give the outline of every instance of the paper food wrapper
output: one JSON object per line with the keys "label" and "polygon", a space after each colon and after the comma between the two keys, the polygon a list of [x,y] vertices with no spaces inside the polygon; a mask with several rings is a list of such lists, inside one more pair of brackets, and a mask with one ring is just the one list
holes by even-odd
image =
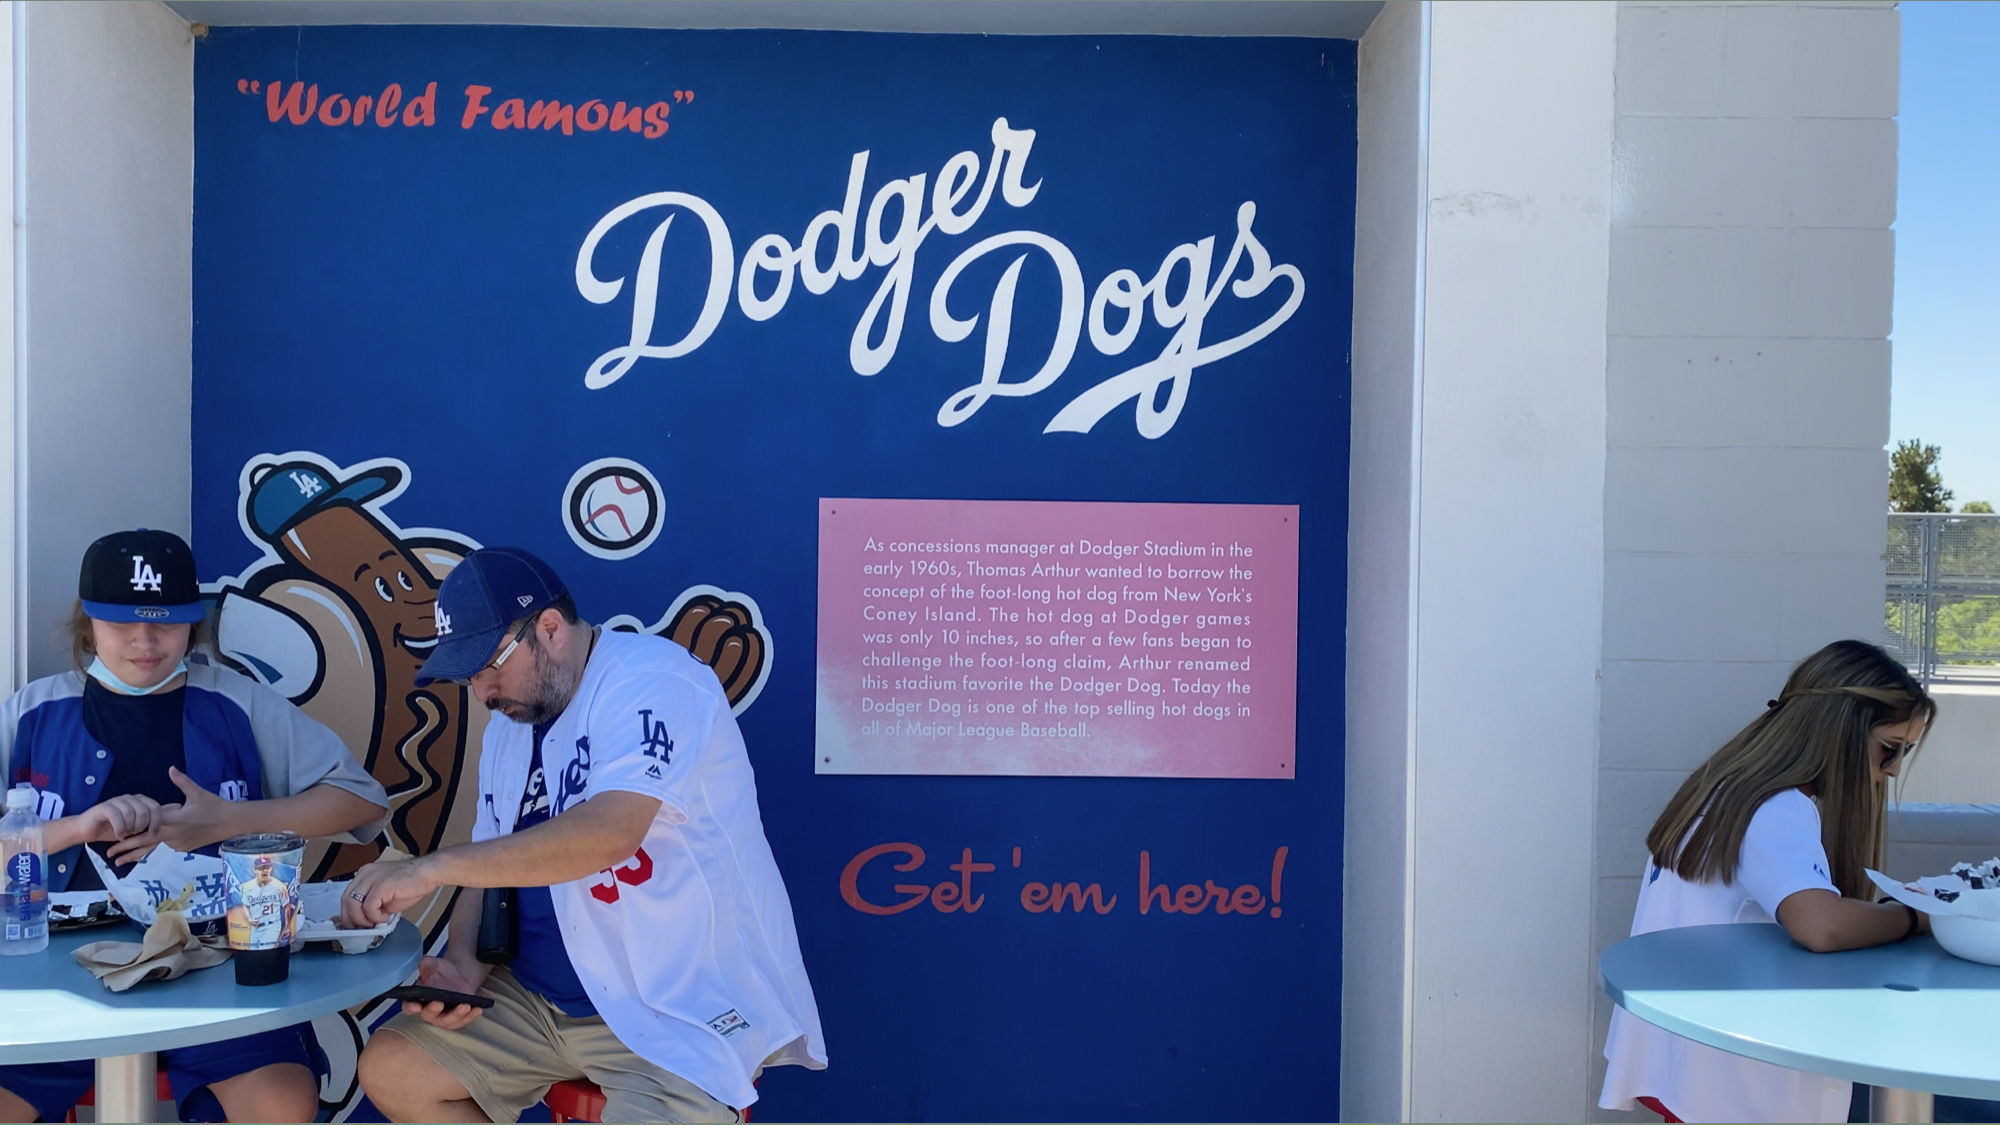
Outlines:
{"label": "paper food wrapper", "polygon": [[1896,901],[1929,914],[2000,921],[2000,856],[1980,864],[1957,864],[1945,875],[1924,877],[1906,885],[1872,869],[1866,873],[1882,891]]}
{"label": "paper food wrapper", "polygon": [[[227,873],[221,858],[181,853],[161,844],[121,879],[92,847],[84,847],[110,895],[130,918],[149,928],[164,914],[179,911],[189,923],[197,925],[222,919],[226,911]],[[396,927],[398,915],[370,929],[343,929],[338,926],[342,897],[350,883],[345,881],[309,883],[300,886],[300,910],[302,917],[295,930],[293,949],[311,941],[335,941],[344,953],[361,953],[373,948]],[[409,857],[393,852],[384,854],[384,860],[401,860]]]}
{"label": "paper food wrapper", "polygon": [[143,926],[151,927],[162,913],[180,912],[189,923],[203,923],[223,918],[226,906],[227,875],[221,858],[178,852],[162,843],[121,878],[93,847],[84,847],[105,888],[128,916]]}
{"label": "paper food wrapper", "polygon": [[220,964],[230,958],[227,950],[205,946],[192,935],[186,916],[170,911],[161,914],[147,930],[141,942],[101,941],[79,946],[71,955],[113,992],[123,992],[141,981],[174,979],[186,973]]}

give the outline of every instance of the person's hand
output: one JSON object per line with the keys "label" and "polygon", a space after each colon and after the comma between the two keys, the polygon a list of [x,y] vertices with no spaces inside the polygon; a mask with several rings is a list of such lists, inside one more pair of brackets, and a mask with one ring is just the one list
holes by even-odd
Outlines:
{"label": "person's hand", "polygon": [[[469,994],[478,993],[478,982],[473,979],[474,975],[445,958],[425,956],[420,963],[418,983],[432,987]],[[412,1001],[403,1001],[403,1011],[443,1030],[460,1030],[481,1015],[482,1009],[469,1004],[457,1004],[448,1008],[441,1000],[422,1004]]]}
{"label": "person's hand", "polygon": [[429,865],[421,859],[369,863],[355,872],[342,899],[341,925],[348,928],[371,928],[423,901],[441,885],[429,876]]}
{"label": "person's hand", "polygon": [[151,830],[122,838],[108,850],[108,858],[115,864],[135,862],[160,843],[187,854],[233,835],[228,819],[230,803],[200,786],[175,767],[169,767],[169,778],[183,794],[183,802],[159,806]]}
{"label": "person's hand", "polygon": [[145,835],[154,831],[162,807],[150,797],[138,794],[128,794],[107,799],[87,810],[79,816],[86,841],[113,842],[129,837]]}

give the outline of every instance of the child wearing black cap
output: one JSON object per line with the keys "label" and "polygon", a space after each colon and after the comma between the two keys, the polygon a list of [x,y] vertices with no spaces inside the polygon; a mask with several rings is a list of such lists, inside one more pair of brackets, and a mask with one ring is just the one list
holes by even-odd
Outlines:
{"label": "child wearing black cap", "polygon": [[[94,890],[102,884],[82,848],[95,842],[114,864],[134,863],[161,842],[183,852],[211,851],[219,841],[241,833],[284,830],[367,843],[380,831],[388,813],[386,793],[334,733],[267,688],[230,670],[185,659],[206,613],[190,548],[173,533],[142,529],[105,535],[85,551],[71,628],[75,670],[35,680],[0,706],[0,769],[10,785],[33,787],[49,844],[49,890]],[[308,1024],[161,1054],[183,1120],[313,1120],[318,1110],[318,1076],[327,1068]],[[0,1067],[0,1121],[61,1120],[92,1083],[93,1064],[85,1061]]]}

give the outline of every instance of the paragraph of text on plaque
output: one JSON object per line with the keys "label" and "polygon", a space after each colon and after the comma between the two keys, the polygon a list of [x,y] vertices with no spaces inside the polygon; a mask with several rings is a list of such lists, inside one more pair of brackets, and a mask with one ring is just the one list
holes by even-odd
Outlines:
{"label": "paragraph of text on plaque", "polygon": [[858,499],[821,500],[815,763],[819,773],[1287,778],[1295,775],[1299,508],[1286,505]]}

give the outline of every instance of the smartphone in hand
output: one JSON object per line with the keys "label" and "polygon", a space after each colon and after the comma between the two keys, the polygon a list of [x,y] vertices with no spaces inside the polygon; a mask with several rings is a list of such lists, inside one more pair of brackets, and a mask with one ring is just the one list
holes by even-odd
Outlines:
{"label": "smartphone in hand", "polygon": [[424,1004],[432,1002],[441,1002],[448,1008],[463,1004],[483,1009],[491,1007],[494,1002],[491,997],[436,988],[422,985],[411,984],[399,986],[388,991],[383,995],[388,998]]}

